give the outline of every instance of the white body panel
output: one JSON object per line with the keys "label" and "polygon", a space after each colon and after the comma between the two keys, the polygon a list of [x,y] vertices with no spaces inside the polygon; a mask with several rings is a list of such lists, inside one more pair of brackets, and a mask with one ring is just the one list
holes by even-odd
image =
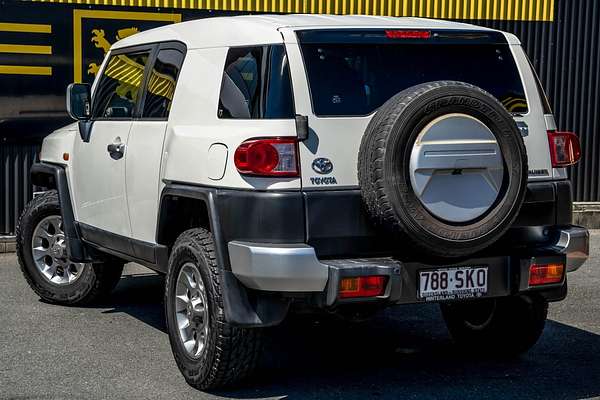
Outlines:
{"label": "white body panel", "polygon": [[129,133],[132,123],[131,121],[105,121],[99,120],[94,123],[89,143],[85,143],[81,140],[75,140],[73,149],[70,187],[72,195],[75,218],[80,222],[124,236],[131,236],[131,231],[126,197],[125,174],[125,157],[118,160],[113,159],[107,150],[107,146],[112,143],[121,142],[127,146]]}
{"label": "white body panel", "polygon": [[[337,16],[333,15],[309,15],[305,14],[285,15],[266,15],[261,15],[207,18],[170,25],[138,33],[115,43],[112,48],[115,49],[143,44],[165,41],[179,41],[185,43],[188,49],[246,46],[281,43],[281,36],[279,30],[287,28],[296,29],[359,28],[382,28],[387,27],[413,29],[475,29],[481,31],[494,31],[491,29],[462,23],[422,18],[402,17],[404,18],[354,15]],[[510,43],[519,44],[518,39],[513,35],[507,35]]]}
{"label": "white body panel", "polygon": [[529,111],[521,117],[516,117],[515,120],[525,122],[529,130],[529,134],[523,138],[527,149],[529,176],[529,180],[545,180],[552,179],[553,176],[547,130],[542,103],[536,84],[536,79],[531,68],[524,52],[520,45],[513,45],[511,48],[517,64],[525,90]]}
{"label": "white body panel", "polygon": [[126,177],[127,199],[132,237],[147,242],[155,243],[157,218],[153,217],[158,215],[160,171],[164,140],[167,127],[167,121],[137,121],[133,124],[130,134],[125,158],[126,162]]}
{"label": "white body panel", "polygon": [[54,132],[44,139],[40,154],[40,160],[56,164],[63,164],[68,166],[70,164],[70,160],[64,160],[63,155],[64,153],[68,153],[70,158],[73,153],[73,148],[75,140],[79,139],[78,123],[73,123]]}
{"label": "white body panel", "polygon": [[[300,189],[300,178],[261,178],[245,177],[239,174],[232,162],[234,150],[244,141],[250,138],[261,137],[295,136],[295,120],[266,120],[219,119],[217,115],[221,81],[227,48],[188,50],[184,67],[181,72],[169,120],[169,132],[165,145],[165,155],[164,170],[162,176],[165,180],[223,187],[264,190],[271,189]],[[210,147],[216,143],[224,144],[232,156],[228,157],[227,167],[222,178],[216,181],[210,178],[211,169],[207,164]]]}

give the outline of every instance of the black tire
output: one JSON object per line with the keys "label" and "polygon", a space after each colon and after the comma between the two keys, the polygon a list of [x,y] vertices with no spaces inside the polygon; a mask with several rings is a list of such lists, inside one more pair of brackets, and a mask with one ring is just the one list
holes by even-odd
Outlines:
{"label": "black tire", "polygon": [[[459,82],[441,81],[419,85],[406,90],[393,97],[380,108],[369,124],[361,142],[358,163],[358,178],[363,199],[369,214],[377,223],[412,245],[404,248],[413,248],[427,256],[448,258],[469,256],[491,245],[503,235],[517,217],[525,196],[528,175],[527,156],[523,140],[514,120],[499,101],[483,90],[468,84]],[[478,218],[464,223],[451,223],[436,217],[425,208],[413,190],[410,178],[409,163],[412,148],[418,135],[427,124],[439,117],[453,113],[465,114],[475,118],[485,124],[495,136],[503,156],[505,173],[501,190],[496,201],[485,214]]]}
{"label": "black tire", "polygon": [[[169,260],[169,269],[166,277],[165,310],[170,343],[175,360],[186,381],[195,388],[203,390],[232,385],[248,376],[256,367],[262,348],[262,330],[258,328],[249,329],[232,326],[224,319],[224,311],[221,278],[216,260],[212,234],[208,231],[200,228],[187,230],[179,236],[173,247]],[[175,298],[177,279],[182,268],[186,263],[191,263],[198,268],[206,293],[209,315],[207,340],[203,350],[195,359],[186,351],[180,338],[175,311]]]}
{"label": "black tire", "polygon": [[100,299],[112,291],[119,281],[123,270],[123,263],[114,261],[105,263],[86,264],[83,268],[81,274],[73,283],[62,285],[53,284],[43,277],[34,262],[32,252],[32,242],[34,230],[40,221],[49,216],[61,216],[58,194],[55,190],[50,190],[36,197],[26,206],[20,217],[16,232],[17,242],[17,254],[21,270],[29,286],[44,300],[50,303],[65,305],[85,305]]}
{"label": "black tire", "polygon": [[519,296],[504,298],[480,300],[462,303],[446,304],[441,304],[441,310],[448,329],[454,341],[460,346],[472,354],[511,357],[517,356],[529,350],[538,340],[542,334],[547,316],[548,304],[546,300],[539,296]]}

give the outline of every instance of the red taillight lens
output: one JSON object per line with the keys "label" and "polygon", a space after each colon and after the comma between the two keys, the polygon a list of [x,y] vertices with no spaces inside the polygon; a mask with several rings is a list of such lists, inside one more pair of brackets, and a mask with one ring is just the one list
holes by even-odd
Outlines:
{"label": "red taillight lens", "polygon": [[564,272],[564,265],[559,263],[553,263],[549,264],[532,264],[530,267],[529,282],[529,286],[535,286],[549,284],[559,283],[563,280]]}
{"label": "red taillight lens", "polygon": [[410,30],[386,30],[385,33],[387,38],[392,39],[428,39],[432,36],[430,31]]}
{"label": "red taillight lens", "polygon": [[239,172],[244,175],[267,176],[294,177],[299,176],[297,149],[297,142],[295,138],[270,138],[266,139],[254,139],[243,142],[235,151],[234,160],[235,165]]}
{"label": "red taillight lens", "polygon": [[384,293],[387,281],[387,276],[361,276],[359,277],[355,277],[343,278],[340,283],[340,298],[374,297],[382,295]]}
{"label": "red taillight lens", "polygon": [[581,156],[581,151],[579,139],[573,132],[561,132],[549,131],[548,135],[552,164],[553,167],[557,168],[564,167],[576,164],[579,160]]}

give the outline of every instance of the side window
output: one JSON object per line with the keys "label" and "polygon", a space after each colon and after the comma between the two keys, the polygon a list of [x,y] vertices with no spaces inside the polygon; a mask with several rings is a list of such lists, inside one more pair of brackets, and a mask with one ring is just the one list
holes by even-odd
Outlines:
{"label": "side window", "polygon": [[168,118],[174,94],[178,76],[184,59],[184,55],[181,51],[174,49],[164,49],[159,51],[148,81],[148,87],[145,99],[142,118],[163,119]]}
{"label": "side window", "polygon": [[294,107],[288,59],[283,45],[232,48],[228,51],[222,81],[218,114],[218,118],[241,119],[283,119],[294,118]]}
{"label": "side window", "polygon": [[149,52],[138,52],[140,53],[121,54],[111,56],[104,70],[94,97],[92,114],[93,118],[110,119],[127,119],[132,117],[138,97],[139,97],[144,75],[144,69],[147,63],[149,56]]}

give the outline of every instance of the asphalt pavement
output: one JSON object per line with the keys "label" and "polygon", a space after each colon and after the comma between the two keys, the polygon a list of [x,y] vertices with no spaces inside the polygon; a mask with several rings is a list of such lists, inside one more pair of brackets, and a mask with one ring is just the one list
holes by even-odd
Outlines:
{"label": "asphalt pavement", "polygon": [[592,233],[592,256],[585,266],[569,276],[570,294],[564,302],[551,304],[548,323],[540,342],[526,355],[514,361],[483,360],[463,355],[452,343],[436,305],[400,306],[388,309],[369,322],[357,325],[340,324],[329,319],[312,320],[301,316],[290,318],[281,326],[269,330],[265,353],[255,377],[236,389],[206,393],[188,387],[179,373],[172,357],[165,328],[162,303],[162,278],[139,266],[128,265],[124,276],[112,296],[102,304],[84,308],[54,306],[42,302],[25,283],[13,254],[0,254],[0,398],[36,399],[49,398],[115,399],[144,398],[154,399],[279,398],[302,399],[451,399],[514,398],[575,399],[600,397],[600,230]]}

